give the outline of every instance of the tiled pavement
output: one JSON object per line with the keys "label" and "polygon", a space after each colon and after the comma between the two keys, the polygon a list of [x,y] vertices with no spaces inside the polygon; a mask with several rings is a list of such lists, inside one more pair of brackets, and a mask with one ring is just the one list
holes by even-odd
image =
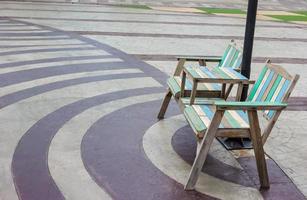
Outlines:
{"label": "tiled pavement", "polygon": [[[224,0],[155,0],[157,1],[151,0],[24,0],[22,1],[35,2],[35,1],[42,2],[50,2],[73,3],[97,4],[117,5],[120,4],[140,5],[159,6],[182,7],[202,7],[225,8],[231,8],[246,9],[247,5],[247,0],[234,0],[230,1]],[[304,0],[264,0],[259,2],[259,8],[266,10],[306,10],[307,2]]]}
{"label": "tiled pavement", "polygon": [[[306,129],[303,122],[307,119],[306,92],[307,77],[306,34],[306,26],[264,21],[258,21],[257,26],[252,77],[258,74],[265,59],[269,57],[273,61],[285,66],[291,73],[300,73],[301,78],[293,95],[288,111],[284,112],[265,148],[267,153],[274,160],[268,160],[272,186],[269,191],[257,191],[258,184],[253,157],[241,157],[236,159],[216,142],[199,181],[196,192],[185,192],[182,186],[194,156],[195,144],[190,129],[173,104],[167,118],[159,123],[155,118],[164,92],[167,75],[175,68],[174,55],[220,55],[230,38],[235,38],[242,42],[244,30],[244,19],[207,15],[187,14],[159,11],[85,5],[1,2],[0,37],[0,129],[0,199],[97,199],[263,199],[304,199],[302,193],[307,196],[306,151]],[[148,63],[142,62],[135,57],[142,59]]]}

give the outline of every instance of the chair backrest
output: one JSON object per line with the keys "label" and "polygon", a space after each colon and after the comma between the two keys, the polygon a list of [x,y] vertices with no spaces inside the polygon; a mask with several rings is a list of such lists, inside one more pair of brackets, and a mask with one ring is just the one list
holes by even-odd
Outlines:
{"label": "chair backrest", "polygon": [[222,57],[222,59],[219,64],[219,67],[229,67],[236,70],[240,70],[242,61],[242,57],[243,53],[242,52],[242,48],[238,47],[234,41],[235,40],[231,40],[230,44],[227,47]]}
{"label": "chair backrest", "polygon": [[[250,92],[247,101],[256,101],[279,102],[287,102],[288,99],[296,83],[299,78],[299,75],[291,76],[285,69],[280,66],[271,64],[269,59],[265,66],[262,70],[258,78]],[[264,115],[269,121],[274,115],[276,111],[269,110],[264,111]]]}

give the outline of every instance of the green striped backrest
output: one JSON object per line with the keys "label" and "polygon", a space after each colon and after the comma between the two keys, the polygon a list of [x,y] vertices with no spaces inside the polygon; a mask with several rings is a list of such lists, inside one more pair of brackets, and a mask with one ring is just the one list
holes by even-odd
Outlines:
{"label": "green striped backrest", "polygon": [[[293,77],[284,69],[281,66],[273,65],[268,60],[267,62],[250,92],[247,101],[255,101],[278,102],[286,102],[299,76],[297,75]],[[266,118],[271,119],[276,112],[269,110],[264,112]]]}
{"label": "green striped backrest", "polygon": [[222,59],[219,64],[219,67],[228,67],[239,70],[241,66],[242,58],[242,52],[241,48],[238,48],[233,40],[232,40],[230,44],[227,47],[222,57]]}

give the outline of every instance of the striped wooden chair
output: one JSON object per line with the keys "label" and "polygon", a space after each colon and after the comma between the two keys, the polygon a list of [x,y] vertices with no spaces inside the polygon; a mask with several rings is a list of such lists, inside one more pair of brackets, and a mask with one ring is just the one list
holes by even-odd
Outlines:
{"label": "striped wooden chair", "polygon": [[[212,105],[197,105],[187,106],[184,111],[184,115],[194,131],[198,139],[198,146],[197,155],[194,161],[185,189],[189,190],[194,188],[199,174],[205,161],[210,147],[215,137],[240,137],[251,138],[255,155],[261,187],[265,188],[269,188],[269,183],[263,147],[271,131],[281,112],[287,105],[287,101],[295,85],[299,78],[299,75],[292,76],[280,66],[274,65],[268,61],[260,74],[258,79],[252,88],[246,101],[242,102],[217,101]],[[262,109],[264,116],[268,122],[261,135],[257,111]]]}
{"label": "striped wooden chair", "polygon": [[[168,85],[168,89],[163,101],[158,117],[160,119],[164,118],[165,113],[169,104],[171,98],[173,95],[177,102],[180,97],[181,85],[181,75],[184,65],[186,61],[191,61],[198,62],[200,66],[206,66],[207,62],[218,62],[217,67],[230,67],[236,70],[236,71],[240,71],[241,64],[242,60],[242,48],[238,47],[233,39],[227,47],[222,57],[182,57],[178,58],[178,63],[174,75],[168,79],[167,83]],[[196,97],[200,97],[205,98],[203,97],[214,98],[222,98],[222,90],[227,88],[222,88],[222,84],[212,83],[203,83],[198,85]],[[190,96],[192,88],[192,83],[188,80],[186,80],[184,95],[182,96]],[[223,98],[227,98],[229,95],[233,86],[234,85],[229,85],[226,94]],[[208,102],[203,100],[195,102],[197,103]]]}

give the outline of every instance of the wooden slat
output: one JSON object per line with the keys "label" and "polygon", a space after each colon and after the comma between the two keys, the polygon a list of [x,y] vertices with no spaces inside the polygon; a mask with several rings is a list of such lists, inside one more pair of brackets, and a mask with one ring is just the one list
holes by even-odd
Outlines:
{"label": "wooden slat", "polygon": [[[288,80],[286,80],[281,89],[278,95],[275,100],[275,102],[281,102],[284,96],[285,95],[290,84],[290,81]],[[272,118],[272,117],[275,112],[272,110],[270,110],[268,114],[267,113],[268,118]]]}
{"label": "wooden slat", "polygon": [[228,54],[228,53],[232,46],[233,45],[229,44],[224,52],[221,60],[219,64],[219,67],[221,67],[226,58],[226,57]]}
{"label": "wooden slat", "polygon": [[273,77],[272,78],[269,83],[269,84],[265,90],[261,98],[261,101],[265,101],[265,100],[272,89],[273,86],[276,80],[279,75],[280,74],[274,73]]}
{"label": "wooden slat", "polygon": [[218,78],[219,77],[225,79],[233,79],[223,71],[222,72],[221,68],[215,68],[211,71],[216,74]]}
{"label": "wooden slat", "polygon": [[197,114],[192,106],[189,106],[184,109],[184,115],[188,121],[192,128],[196,133],[197,134],[203,132],[207,128],[203,122]]}
{"label": "wooden slat", "polygon": [[[287,79],[282,78],[272,97],[270,101],[271,102],[275,102],[277,97],[281,90],[286,80]],[[267,116],[268,118],[268,115],[270,111],[271,110],[266,110],[265,113]]]}
{"label": "wooden slat", "polygon": [[280,84],[281,80],[282,80],[282,76],[280,75],[278,75],[275,81],[273,86],[272,87],[265,100],[266,101],[271,101],[272,98],[275,92]]}
{"label": "wooden slat", "polygon": [[248,100],[252,100],[254,97],[258,88],[263,80],[264,77],[268,70],[268,68],[266,67],[264,67],[259,76],[250,93],[248,97]]}
{"label": "wooden slat", "polygon": [[242,117],[243,116],[238,113],[241,111],[239,111],[231,110],[226,112],[229,112],[234,119],[239,123],[241,128],[248,128],[249,126],[248,122]]}
{"label": "wooden slat", "polygon": [[229,49],[228,53],[225,58],[222,62],[221,66],[219,67],[225,67],[229,66],[230,63],[232,58],[234,55],[236,51],[236,48],[233,46],[231,46],[230,51]]}
{"label": "wooden slat", "polygon": [[253,101],[260,101],[269,84],[273,77],[275,73],[273,72],[275,71],[270,70],[267,76],[265,76],[264,80],[260,86],[259,86],[258,90],[255,95],[253,99]]}
{"label": "wooden slat", "polygon": [[237,58],[231,67],[233,68],[231,69],[239,69],[241,65],[242,61],[242,55],[243,55],[242,51],[239,51],[239,54]]}
{"label": "wooden slat", "polygon": [[231,58],[231,62],[230,62],[228,67],[229,67],[233,68],[234,64],[237,60],[240,53],[240,52],[237,48],[235,52],[235,53],[232,59]]}
{"label": "wooden slat", "polygon": [[200,106],[198,105],[193,105],[193,107],[195,111],[200,118],[203,122],[206,127],[208,127],[211,121],[212,117],[211,115],[208,115],[208,113],[204,113],[204,112]]}

